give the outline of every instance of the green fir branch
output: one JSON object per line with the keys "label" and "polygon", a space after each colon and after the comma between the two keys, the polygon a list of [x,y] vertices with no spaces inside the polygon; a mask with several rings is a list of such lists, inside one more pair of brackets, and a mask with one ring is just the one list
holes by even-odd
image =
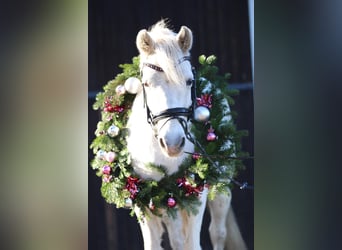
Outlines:
{"label": "green fir branch", "polygon": [[[237,130],[234,121],[237,115],[235,111],[228,112],[221,102],[224,98],[230,106],[234,105],[233,96],[237,95],[240,91],[228,89],[229,72],[221,76],[219,69],[215,64],[217,59],[214,55],[209,56],[201,55],[198,60],[200,65],[197,71],[197,94],[199,98],[206,87],[206,94],[212,95],[213,99],[210,122],[206,124],[194,122],[192,126],[191,131],[200,144],[204,146],[208,155],[217,155],[221,157],[213,157],[218,166],[213,166],[205,157],[195,160],[190,156],[185,159],[178,172],[168,177],[164,167],[148,164],[146,167],[163,174],[164,178],[158,182],[151,180],[141,180],[137,183],[138,191],[132,201],[131,214],[134,215],[134,206],[138,206],[143,214],[137,215],[138,219],[148,216],[148,211],[161,217],[161,210],[165,210],[169,216],[176,218],[178,209],[184,209],[189,213],[197,214],[200,202],[196,194],[187,194],[183,187],[177,185],[178,178],[185,178],[191,185],[197,187],[209,184],[208,198],[212,199],[219,193],[228,194],[227,188],[232,186],[227,180],[238,175],[238,171],[244,168],[243,161],[238,159],[228,159],[223,156],[231,156],[242,157],[249,154],[242,150],[241,139],[249,134],[247,130]],[[139,63],[139,57],[132,57],[132,62],[118,65],[123,71],[118,74],[103,87],[103,91],[97,94],[93,106],[94,110],[100,110],[102,119],[98,122],[95,133],[96,137],[89,146],[93,149],[94,157],[90,164],[100,178],[108,177],[102,171],[104,165],[110,166],[112,179],[108,182],[102,181],[101,194],[108,203],[115,204],[118,208],[127,207],[127,199],[132,195],[126,187],[128,177],[136,177],[127,147],[126,139],[128,132],[126,128],[135,94],[116,95],[116,87],[124,84],[129,77],[140,78]],[[103,159],[99,159],[96,155],[100,150],[116,152],[116,158],[114,162],[110,163]],[[104,111],[106,101],[110,101],[112,105],[125,106],[124,111],[118,114]],[[111,125],[117,126],[120,130],[119,135],[112,138],[106,132]],[[206,138],[210,126],[214,129],[218,140],[208,142]],[[167,206],[167,199],[171,196],[176,200],[178,206],[171,208]],[[223,146],[229,139],[232,143],[232,147]],[[231,120],[225,120],[230,114]],[[150,207],[152,202],[154,209]]]}

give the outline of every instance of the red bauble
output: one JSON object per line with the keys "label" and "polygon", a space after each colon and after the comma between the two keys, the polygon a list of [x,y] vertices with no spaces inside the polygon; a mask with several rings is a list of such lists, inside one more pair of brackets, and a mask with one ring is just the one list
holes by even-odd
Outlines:
{"label": "red bauble", "polygon": [[102,173],[108,175],[109,175],[111,171],[111,167],[107,165],[105,165],[102,169]]}
{"label": "red bauble", "polygon": [[206,139],[209,141],[213,141],[217,139],[217,137],[215,133],[214,134],[214,130],[211,126],[209,130],[208,128],[208,133]]}
{"label": "red bauble", "polygon": [[207,134],[207,138],[205,138],[209,141],[213,141],[216,140],[216,134],[212,132],[210,132]]}
{"label": "red bauble", "polygon": [[176,206],[177,205],[176,201],[173,197],[169,197],[171,198],[168,198],[167,203],[168,207],[172,208]]}

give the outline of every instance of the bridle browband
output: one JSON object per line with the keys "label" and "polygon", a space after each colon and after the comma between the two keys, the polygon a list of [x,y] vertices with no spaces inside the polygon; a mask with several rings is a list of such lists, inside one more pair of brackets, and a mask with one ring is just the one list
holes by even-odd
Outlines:
{"label": "bridle browband", "polygon": [[146,66],[150,68],[159,72],[164,72],[162,68],[153,64],[147,63],[143,63],[143,66]]}

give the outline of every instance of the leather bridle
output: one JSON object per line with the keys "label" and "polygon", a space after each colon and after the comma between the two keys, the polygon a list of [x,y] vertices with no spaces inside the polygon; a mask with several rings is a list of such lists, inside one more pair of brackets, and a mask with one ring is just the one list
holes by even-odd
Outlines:
{"label": "leather bridle", "polygon": [[[192,68],[194,79],[192,79],[191,94],[192,104],[188,107],[179,107],[167,109],[155,114],[152,113],[147,103],[147,97],[145,87],[146,83],[142,83],[143,90],[144,106],[146,108],[147,116],[147,121],[155,132],[156,138],[158,135],[155,129],[154,129],[159,120],[167,119],[164,124],[171,120],[175,119],[179,121],[179,122],[183,128],[186,135],[189,140],[188,135],[189,133],[187,123],[188,121],[193,119],[193,115],[196,103],[196,87],[195,72],[194,68]],[[162,68],[156,65],[148,63],[143,63],[143,65],[159,72],[165,72]],[[178,64],[179,64],[185,61],[190,61],[190,56],[185,56],[178,60]],[[185,121],[184,116],[186,119]]]}

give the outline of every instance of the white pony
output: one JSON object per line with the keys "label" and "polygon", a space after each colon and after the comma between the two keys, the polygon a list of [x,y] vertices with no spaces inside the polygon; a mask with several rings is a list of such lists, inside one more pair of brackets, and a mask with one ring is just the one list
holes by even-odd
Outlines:
{"label": "white pony", "polygon": [[[127,140],[129,152],[132,158],[134,169],[141,179],[154,180],[158,181],[165,177],[160,171],[145,166],[150,163],[161,165],[165,168],[168,175],[175,173],[183,161],[188,155],[183,152],[194,152],[194,145],[187,139],[182,125],[178,118],[189,123],[181,114],[173,114],[177,108],[188,108],[192,105],[191,90],[191,84],[194,77],[190,63],[187,59],[190,55],[193,39],[191,30],[183,25],[177,35],[168,28],[164,21],[160,21],[148,31],[144,29],[138,33],[136,41],[137,47],[140,53],[140,67],[144,89],[138,92],[134,101],[131,114],[128,123],[130,133]],[[161,218],[149,212],[149,218],[139,221],[143,236],[145,250],[155,250],[162,249],[161,245],[163,230],[163,224],[166,226],[171,246],[175,250],[200,250],[200,233],[204,211],[206,206],[208,189],[204,189],[199,197],[201,204],[196,215],[189,214],[185,211],[178,210],[176,219],[169,217],[165,211]],[[215,250],[224,249],[227,240],[230,249],[242,250],[246,248],[230,207],[231,195],[218,195],[214,201],[209,202],[211,221],[209,230],[212,243]],[[170,116],[161,117],[149,123],[147,119],[149,114],[159,114],[164,111],[173,111]],[[140,208],[135,208],[135,213],[140,216]]]}

